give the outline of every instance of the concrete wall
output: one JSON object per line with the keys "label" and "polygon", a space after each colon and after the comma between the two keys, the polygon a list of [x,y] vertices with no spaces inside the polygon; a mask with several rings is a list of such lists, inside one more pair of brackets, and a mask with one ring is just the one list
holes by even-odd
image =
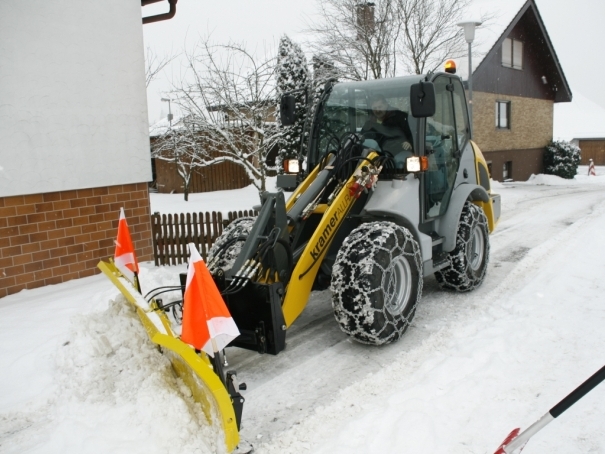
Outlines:
{"label": "concrete wall", "polygon": [[[545,147],[553,138],[553,124],[554,102],[549,100],[503,95],[481,92],[473,92],[473,136],[475,141],[483,151],[510,150],[525,150]],[[495,101],[511,101],[511,108],[510,129],[498,129],[495,125]]]}
{"label": "concrete wall", "polygon": [[19,0],[0,2],[0,135],[2,142],[0,149],[0,197],[110,186],[151,181],[142,29],[140,2],[119,0],[88,1],[76,0]]}

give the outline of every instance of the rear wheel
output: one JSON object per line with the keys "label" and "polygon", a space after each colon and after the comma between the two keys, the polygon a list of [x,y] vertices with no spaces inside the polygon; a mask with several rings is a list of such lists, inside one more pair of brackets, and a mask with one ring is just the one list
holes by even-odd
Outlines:
{"label": "rear wheel", "polygon": [[236,259],[239,255],[244,244],[256,220],[254,217],[243,217],[234,220],[228,225],[220,236],[216,240],[208,253],[208,264],[211,265],[211,271],[214,272],[220,268],[225,272],[231,269]]}
{"label": "rear wheel", "polygon": [[423,281],[422,274],[422,260],[419,245],[408,230],[391,222],[376,222],[364,224],[352,231],[339,251],[333,269],[331,286],[333,310],[337,321],[344,332],[361,343],[377,345],[390,343],[400,338],[408,327],[414,315],[416,306],[421,297]]}
{"label": "rear wheel", "polygon": [[482,209],[471,202],[466,202],[462,211],[458,228],[455,249],[449,253],[449,266],[435,273],[436,278],[442,288],[463,292],[467,292],[476,288],[482,283],[485,277],[489,258],[489,233],[487,219]]}

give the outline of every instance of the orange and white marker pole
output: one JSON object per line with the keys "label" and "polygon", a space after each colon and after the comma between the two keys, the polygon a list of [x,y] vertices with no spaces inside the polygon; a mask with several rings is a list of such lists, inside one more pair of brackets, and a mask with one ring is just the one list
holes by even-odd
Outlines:
{"label": "orange and white marker pole", "polygon": [[138,276],[139,272],[139,268],[133,244],[123,209],[121,207],[119,220],[117,237],[115,241],[114,263],[120,272],[137,287],[137,291],[141,292]]}
{"label": "orange and white marker pole", "polygon": [[594,163],[592,159],[589,159],[589,164],[588,175],[591,176],[596,176],[596,172]]}

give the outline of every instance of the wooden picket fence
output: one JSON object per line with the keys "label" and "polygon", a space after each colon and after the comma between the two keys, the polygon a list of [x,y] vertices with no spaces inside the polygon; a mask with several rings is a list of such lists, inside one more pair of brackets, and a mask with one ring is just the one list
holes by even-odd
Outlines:
{"label": "wooden picket fence", "polygon": [[151,216],[152,223],[153,248],[155,265],[175,265],[187,263],[189,255],[187,248],[187,243],[194,242],[205,261],[209,250],[215,241],[222,233],[224,228],[233,220],[241,217],[256,216],[257,212],[253,210],[228,212],[226,219],[221,212],[209,212],[170,214],[155,213]]}

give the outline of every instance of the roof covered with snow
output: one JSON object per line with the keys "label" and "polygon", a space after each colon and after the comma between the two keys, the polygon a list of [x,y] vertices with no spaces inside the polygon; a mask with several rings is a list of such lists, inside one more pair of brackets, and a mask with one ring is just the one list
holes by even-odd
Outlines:
{"label": "roof covered with snow", "polygon": [[572,103],[561,103],[555,104],[554,116],[553,135],[556,140],[588,139],[605,138],[605,109],[589,99],[580,93],[576,92]]}
{"label": "roof covered with snow", "polygon": [[174,118],[171,125],[170,121],[166,117],[161,119],[149,127],[149,137],[157,137],[162,135],[172,128],[177,130],[179,127],[180,118]]}

